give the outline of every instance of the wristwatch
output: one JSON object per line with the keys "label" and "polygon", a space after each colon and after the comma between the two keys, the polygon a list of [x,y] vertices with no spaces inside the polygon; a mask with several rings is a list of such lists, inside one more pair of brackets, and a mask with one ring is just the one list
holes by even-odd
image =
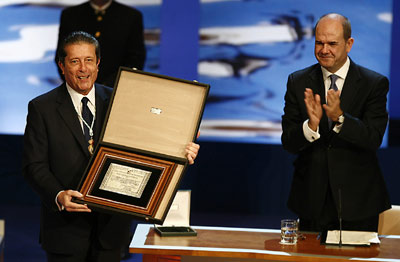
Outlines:
{"label": "wristwatch", "polygon": [[339,116],[338,119],[337,123],[339,124],[343,124],[344,120],[344,115],[343,114]]}

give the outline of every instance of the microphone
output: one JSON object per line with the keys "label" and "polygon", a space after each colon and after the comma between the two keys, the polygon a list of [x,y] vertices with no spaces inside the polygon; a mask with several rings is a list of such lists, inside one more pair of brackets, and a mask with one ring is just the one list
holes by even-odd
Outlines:
{"label": "microphone", "polygon": [[338,189],[339,203],[338,213],[339,225],[339,234],[340,232],[339,241],[339,246],[341,249],[342,245],[342,205],[341,194],[341,190],[340,188]]}

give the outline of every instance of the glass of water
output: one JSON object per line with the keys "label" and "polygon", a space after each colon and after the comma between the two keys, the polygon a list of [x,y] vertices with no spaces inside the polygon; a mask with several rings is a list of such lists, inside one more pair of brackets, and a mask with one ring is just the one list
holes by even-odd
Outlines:
{"label": "glass of water", "polygon": [[282,244],[289,245],[293,245],[297,243],[298,228],[298,224],[297,220],[291,219],[283,219],[285,220],[281,220],[281,239],[280,243]]}

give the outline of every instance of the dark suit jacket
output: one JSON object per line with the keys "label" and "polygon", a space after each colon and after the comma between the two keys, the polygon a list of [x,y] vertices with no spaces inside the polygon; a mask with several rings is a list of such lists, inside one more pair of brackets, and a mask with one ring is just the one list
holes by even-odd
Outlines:
{"label": "dark suit jacket", "polygon": [[[62,11],[60,21],[58,44],[69,34],[75,31],[84,31],[96,37],[100,44],[101,54],[101,62],[98,77],[96,82],[108,86],[113,87],[120,65],[132,68],[143,69],[146,56],[146,51],[144,43],[143,20],[141,12],[135,9],[114,1],[106,10],[101,21],[97,21],[97,16],[94,11],[89,2],[67,8]],[[96,32],[100,32],[100,36],[96,36]]]}
{"label": "dark suit jacket", "polygon": [[389,83],[387,78],[377,73],[357,65],[352,60],[341,94],[341,107],[346,117],[341,130],[338,134],[328,128],[328,121],[325,112],[319,125],[320,139],[312,143],[305,139],[302,128],[303,123],[308,117],[304,101],[304,94],[305,88],[311,88],[315,94],[319,94],[321,98],[321,103],[325,103],[325,90],[321,67],[317,64],[291,74],[288,79],[284,113],[282,120],[283,133],[282,138],[283,147],[290,152],[299,155],[293,164],[295,169],[288,204],[289,208],[303,218],[308,219],[317,219],[321,212],[329,184],[337,208],[340,188],[342,203],[342,216],[344,220],[356,220],[374,216],[391,207],[385,183],[379,165],[376,153],[381,144],[387,124],[388,116],[386,109],[386,99]]}
{"label": "dark suit jacket", "polygon": [[[40,233],[40,241],[45,251],[60,253],[68,253],[79,249],[85,244],[89,242],[90,235],[94,233],[101,244],[105,249],[117,248],[126,244],[129,237],[129,226],[130,222],[127,218],[96,213],[70,213],[66,211],[58,211],[55,199],[58,192],[68,189],[76,189],[87,165],[90,157],[79,120],[66,86],[64,84],[49,92],[34,99],[29,104],[27,122],[24,138],[23,175],[34,189],[40,196],[42,203]],[[96,114],[94,130],[94,139],[97,144],[111,94],[111,89],[96,84]]]}

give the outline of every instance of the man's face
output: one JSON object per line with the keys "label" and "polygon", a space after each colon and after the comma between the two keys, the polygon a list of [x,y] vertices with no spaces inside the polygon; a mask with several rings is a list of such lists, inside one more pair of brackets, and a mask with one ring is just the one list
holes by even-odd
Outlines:
{"label": "man's face", "polygon": [[82,42],[83,43],[70,44],[65,47],[66,56],[65,59],[64,64],[58,63],[65,77],[65,79],[69,86],[73,89],[79,93],[84,95],[88,94],[97,78],[98,69],[99,61],[96,61],[97,59],[95,52],[95,47],[94,45]]}
{"label": "man's face", "polygon": [[322,66],[332,73],[334,73],[341,68],[347,59],[347,55],[350,51],[354,41],[352,37],[345,41],[343,34],[343,29],[342,24],[340,19],[336,19],[325,17],[320,20],[316,28],[315,37],[315,56],[321,66]]}

